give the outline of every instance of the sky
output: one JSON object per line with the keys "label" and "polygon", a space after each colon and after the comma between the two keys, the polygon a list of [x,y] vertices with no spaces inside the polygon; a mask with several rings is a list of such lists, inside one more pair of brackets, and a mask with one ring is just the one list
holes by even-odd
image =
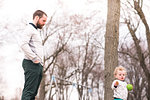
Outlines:
{"label": "sky", "polygon": [[[6,33],[6,39],[5,37],[3,41],[4,43],[2,47],[1,45],[0,52],[0,56],[4,58],[4,60],[1,60],[0,63],[2,63],[0,67],[3,67],[2,77],[6,78],[5,79],[5,90],[3,93],[6,98],[7,96],[6,100],[9,100],[16,92],[16,88],[23,88],[24,80],[24,74],[23,70],[21,66],[22,64],[23,54],[20,49],[18,44],[17,43],[16,38],[14,35],[17,31],[14,27],[18,26],[19,27],[20,26],[20,22],[25,19],[31,21],[33,12],[38,9],[40,9],[44,11],[50,16],[56,11],[57,12],[57,16],[59,16],[59,13],[63,13],[67,15],[70,15],[75,13],[78,14],[88,15],[90,12],[91,11],[96,9],[100,9],[100,12],[105,14],[106,16],[106,2],[93,3],[93,1],[99,1],[97,0],[88,0],[90,3],[90,5],[87,1],[87,0],[3,0],[2,5],[0,9],[1,16],[0,17],[0,24],[1,26],[5,26],[6,24],[7,29],[12,31],[14,32],[9,36],[8,37]],[[4,30],[0,33],[1,35],[8,32],[9,31],[5,30],[1,29]],[[14,42],[10,41],[12,40],[12,37]]]}
{"label": "sky", "polygon": [[[32,14],[36,9],[40,9],[44,11],[50,15],[55,11],[59,10],[61,6],[61,10],[64,10],[62,11],[69,13],[67,12],[72,13],[82,13],[84,14],[90,12],[89,10],[91,10],[99,8],[102,10],[100,11],[105,11],[106,6],[105,8],[104,6],[106,5],[101,5],[101,7],[99,3],[92,3],[93,2],[91,1],[99,1],[97,0],[89,0],[88,1],[91,2],[90,4],[90,6],[88,3],[87,0],[8,0],[4,0],[2,9],[0,11],[2,12],[4,16],[8,15],[10,17],[20,17],[18,16],[23,17],[20,15],[32,15]],[[106,3],[102,1],[103,0],[98,0],[101,1],[101,3]]]}

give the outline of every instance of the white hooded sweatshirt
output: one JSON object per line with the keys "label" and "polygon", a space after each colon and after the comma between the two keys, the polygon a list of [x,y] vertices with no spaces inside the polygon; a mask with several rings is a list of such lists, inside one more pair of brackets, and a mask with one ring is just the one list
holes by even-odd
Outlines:
{"label": "white hooded sweatshirt", "polygon": [[[126,85],[127,87],[127,83],[124,81],[116,80],[114,80],[111,87],[113,89],[114,93],[113,97],[119,98],[125,100],[127,100],[128,92]],[[116,88],[114,85],[116,81],[120,82],[119,83],[119,84]]]}

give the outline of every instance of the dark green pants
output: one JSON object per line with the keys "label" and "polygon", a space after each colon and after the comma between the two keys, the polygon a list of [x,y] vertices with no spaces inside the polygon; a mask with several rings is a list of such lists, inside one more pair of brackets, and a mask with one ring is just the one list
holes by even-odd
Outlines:
{"label": "dark green pants", "polygon": [[22,64],[24,71],[25,78],[25,82],[23,91],[21,100],[35,100],[35,96],[37,95],[38,89],[42,78],[42,74],[43,68],[41,64],[40,63],[38,64],[33,63],[31,60],[28,60],[24,59]]}

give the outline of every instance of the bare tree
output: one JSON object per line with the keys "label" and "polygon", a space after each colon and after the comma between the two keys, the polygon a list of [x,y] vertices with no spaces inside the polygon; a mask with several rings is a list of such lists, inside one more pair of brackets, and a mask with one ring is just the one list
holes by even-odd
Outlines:
{"label": "bare tree", "polygon": [[[140,67],[141,67],[143,71],[143,73],[142,78],[146,80],[144,80],[145,82],[145,86],[146,96],[148,100],[150,100],[150,95],[149,97],[150,91],[148,90],[150,87],[150,78],[149,80],[150,74],[150,66],[149,68],[150,62],[150,54],[149,56],[150,48],[150,34],[148,22],[146,19],[145,15],[143,11],[143,0],[134,0],[130,1],[127,1],[127,5],[126,6],[130,9],[128,13],[125,17],[125,24],[126,24],[130,34],[134,43],[136,54],[136,58],[139,64],[140,65],[135,67]],[[141,28],[145,30],[145,32],[146,36],[145,34],[146,39],[144,39],[144,43],[142,43],[142,39],[140,39],[144,37],[138,37],[140,36],[137,35],[141,33],[140,32],[139,30],[141,25],[143,25],[145,26]],[[144,36],[143,33],[144,33],[142,30],[142,35]],[[140,85],[136,85],[137,88]],[[134,19],[131,17],[134,16]],[[140,68],[138,68],[139,71]],[[144,87],[143,88],[144,90]]]}
{"label": "bare tree", "polygon": [[[79,94],[80,99],[86,97],[88,94],[88,90],[86,86],[86,89],[82,86],[81,85],[88,85],[95,88],[94,85],[88,83],[89,75],[90,73],[91,75],[93,70],[97,69],[96,71],[100,71],[96,68],[101,68],[100,52],[101,53],[98,45],[92,41],[94,41],[99,42],[96,40],[98,32],[101,27],[102,26],[96,27],[91,27],[89,23],[90,22],[93,15],[89,17],[84,17],[80,15],[72,15],[74,16],[70,16],[70,18],[67,24],[67,20],[66,22],[62,24],[56,23],[53,19],[54,16],[52,16],[46,27],[43,31],[44,35],[43,45],[47,47],[49,47],[50,42],[51,43],[50,39],[54,34],[54,33],[58,35],[58,37],[54,39],[58,39],[57,40],[55,44],[55,48],[54,52],[51,52],[49,48],[45,48],[46,54],[44,58],[44,67],[43,78],[41,84],[39,96],[38,100],[44,100],[47,94],[49,98],[49,100],[53,100],[55,98],[53,97],[58,97],[59,100],[65,100],[66,96],[66,100],[70,100],[69,99],[68,87],[73,84],[72,83],[64,81],[65,80],[71,81],[76,80],[76,83],[80,83],[82,84],[80,85],[77,85],[77,89],[80,95]],[[57,80],[57,87],[54,82],[50,76],[55,75]],[[88,32],[85,32],[86,28],[90,28]],[[95,79],[93,82],[97,82],[97,86],[100,83],[96,81]],[[76,44],[74,41],[80,42],[80,44]],[[54,90],[57,88],[57,91]],[[59,95],[56,94],[59,92]],[[52,86],[51,84],[52,81]],[[66,90],[66,95],[65,93]]]}
{"label": "bare tree", "polygon": [[113,77],[113,72],[115,68],[118,64],[118,52],[117,48],[118,50],[119,35],[119,31],[120,15],[120,0],[108,0],[108,5],[107,22],[106,26],[105,43],[105,54],[104,58],[105,64],[105,77],[104,75],[105,79],[104,86],[105,89],[104,100],[113,100],[113,92],[111,88],[111,85],[114,78]]}
{"label": "bare tree", "polygon": [[[52,23],[52,22],[54,15],[52,15],[52,16],[48,23],[46,27],[42,32],[44,34],[43,39],[44,37],[43,42],[43,46],[45,46],[45,47],[49,45],[48,43],[52,42],[48,40],[50,39],[49,38],[53,35],[58,32],[59,39],[54,38],[59,41],[58,42],[56,45],[56,48],[54,52],[52,54],[51,52],[53,51],[46,51],[46,49],[48,50],[50,49],[45,48],[46,53],[47,53],[44,58],[44,66],[43,77],[41,83],[39,96],[39,100],[44,100],[45,98],[46,92],[47,94],[46,88],[47,84],[48,84],[46,79],[47,75],[48,70],[49,72],[50,67],[54,65],[57,58],[62,51],[64,51],[64,48],[68,41],[70,37],[70,35],[66,41],[64,39],[62,42],[61,38],[62,40],[61,36],[60,36],[58,31],[61,31],[61,33],[63,29],[64,30],[67,25],[57,25],[57,23]],[[53,27],[51,30],[50,26],[54,26]],[[67,33],[63,33],[63,37],[65,34]],[[53,74],[52,72],[51,75]],[[53,24],[55,25],[52,25]]]}
{"label": "bare tree", "polygon": [[[129,24],[130,23],[127,24],[131,35],[134,41],[135,46],[138,59],[139,62],[141,67],[142,67],[143,70],[146,77],[147,83],[148,83],[147,88],[149,88],[150,86],[149,80],[150,81],[149,79],[150,75],[150,73],[148,67],[147,63],[146,65],[146,59],[148,58],[145,58],[144,53],[143,51],[142,53],[142,47],[140,45],[140,41],[135,34],[136,30],[136,29],[131,28]],[[148,100],[150,100],[149,95],[147,94]],[[150,93],[149,92],[149,91],[148,89],[146,93]]]}
{"label": "bare tree", "polygon": [[136,51],[136,49],[133,42],[132,45],[131,43],[128,47],[126,44],[122,44],[121,48],[119,50],[119,60],[121,64],[122,65],[126,67],[128,71],[127,77],[128,79],[128,83],[133,84],[133,91],[129,92],[129,94],[128,99],[131,100],[144,100],[145,97],[146,99],[146,95],[145,95],[146,93],[144,92],[146,87],[147,82],[146,81],[145,74],[144,76],[143,72],[142,68],[141,68],[139,63],[136,62],[139,62],[137,56]]}

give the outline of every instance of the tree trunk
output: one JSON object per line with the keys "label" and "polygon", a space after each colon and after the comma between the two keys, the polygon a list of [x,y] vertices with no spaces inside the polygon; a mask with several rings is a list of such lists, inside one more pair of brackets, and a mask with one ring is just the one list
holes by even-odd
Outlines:
{"label": "tree trunk", "polygon": [[105,78],[104,76],[105,80],[104,84],[105,91],[104,96],[104,100],[113,100],[113,92],[111,88],[111,85],[114,78],[113,77],[113,72],[115,68],[118,64],[118,52],[117,48],[118,50],[119,36],[119,30],[120,14],[120,0],[108,0],[108,5],[107,22],[106,26],[105,43],[105,54],[104,58],[105,64]]}
{"label": "tree trunk", "polygon": [[[147,42],[148,48],[149,54],[150,52],[150,29],[144,14],[142,8],[139,4],[140,4],[140,1],[136,2],[138,1],[134,1],[135,10],[136,10],[145,27],[146,33]],[[150,85],[150,73],[147,66],[146,65],[144,61],[144,58],[141,58],[140,53],[138,53],[141,66],[143,68],[145,76],[146,76],[148,84],[148,87],[147,92],[146,90],[148,100],[150,100],[150,94],[149,96],[150,93],[150,89],[149,91]],[[149,57],[149,65],[150,63],[150,55]],[[137,53],[139,51],[137,47]]]}
{"label": "tree trunk", "polygon": [[44,100],[45,98],[45,80],[46,76],[44,72],[43,74],[42,81],[41,81],[39,93],[39,100]]}

